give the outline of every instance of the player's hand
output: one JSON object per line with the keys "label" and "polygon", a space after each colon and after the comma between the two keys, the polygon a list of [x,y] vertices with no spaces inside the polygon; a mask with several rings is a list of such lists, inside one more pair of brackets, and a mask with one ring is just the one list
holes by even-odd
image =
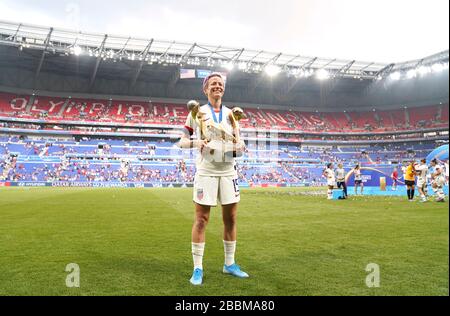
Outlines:
{"label": "player's hand", "polygon": [[244,141],[240,141],[240,142],[235,144],[234,147],[233,157],[241,157],[244,153],[246,149],[245,143]]}
{"label": "player's hand", "polygon": [[206,146],[207,146],[208,142],[207,140],[196,140],[193,142],[194,146],[194,147],[198,148],[200,151],[201,153]]}
{"label": "player's hand", "polygon": [[245,152],[246,148],[245,142],[243,141],[241,141],[235,145],[236,151],[239,152]]}

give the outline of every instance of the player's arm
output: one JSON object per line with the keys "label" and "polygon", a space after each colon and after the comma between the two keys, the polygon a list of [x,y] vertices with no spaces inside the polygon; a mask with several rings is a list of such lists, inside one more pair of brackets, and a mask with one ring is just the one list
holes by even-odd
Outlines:
{"label": "player's arm", "polygon": [[240,127],[239,122],[241,119],[246,117],[241,108],[237,107],[236,107],[231,110],[231,111],[228,117],[230,122],[232,126],[233,132],[232,132],[234,139],[236,152],[240,152],[241,153],[245,152],[246,148],[245,142],[243,141]]}
{"label": "player's arm", "polygon": [[442,170],[441,169],[438,165],[435,169],[434,176],[435,177],[437,177],[441,175],[442,174]]}
{"label": "player's arm", "polygon": [[241,137],[241,134],[238,122],[235,122],[236,125],[233,125],[233,131],[232,135],[234,138],[235,145],[234,146],[236,152],[241,154],[245,152],[246,148],[246,145],[244,141]]}
{"label": "player's arm", "polygon": [[188,149],[197,148],[201,150],[203,149],[203,147],[207,145],[207,141],[205,140],[191,139],[191,138],[190,134],[188,137],[186,134],[183,134],[180,139],[180,140],[177,145],[181,148],[184,149]]}
{"label": "player's arm", "polygon": [[415,171],[416,175],[421,175],[421,173],[424,169],[424,167],[422,166],[418,166],[416,167],[414,168],[416,169],[412,169]]}
{"label": "player's arm", "polygon": [[201,150],[202,150],[205,145],[207,144],[207,140],[192,139],[192,137],[194,133],[195,123],[192,117],[191,113],[190,112],[187,118],[186,123],[183,129],[183,133],[181,137],[179,142],[177,143],[178,147],[182,148],[183,149],[188,149],[197,148]]}

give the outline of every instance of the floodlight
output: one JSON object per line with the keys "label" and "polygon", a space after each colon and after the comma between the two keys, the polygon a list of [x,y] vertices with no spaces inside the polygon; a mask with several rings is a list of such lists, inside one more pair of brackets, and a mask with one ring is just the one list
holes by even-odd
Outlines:
{"label": "floodlight", "polygon": [[391,74],[390,77],[392,80],[396,80],[395,81],[400,79],[401,77],[401,73],[399,72],[395,72]]}
{"label": "floodlight", "polygon": [[73,53],[75,56],[79,56],[82,52],[82,48],[79,46],[77,45],[73,47]]}
{"label": "floodlight", "polygon": [[225,62],[222,64],[224,68],[228,69],[230,71],[234,69],[234,63],[231,61],[227,62]]}
{"label": "floodlight", "polygon": [[425,75],[431,72],[431,68],[430,67],[422,66],[420,67],[419,67],[417,71],[422,75]]}
{"label": "floodlight", "polygon": [[416,69],[412,69],[408,71],[407,74],[407,78],[411,79],[415,77],[416,77],[417,73],[417,70]]}
{"label": "floodlight", "polygon": [[317,79],[322,80],[324,80],[329,79],[330,75],[328,71],[324,69],[319,69],[316,73],[316,75]]}
{"label": "floodlight", "polygon": [[270,77],[273,77],[277,75],[281,72],[281,68],[279,66],[272,64],[267,66],[266,66],[264,70]]}
{"label": "floodlight", "polygon": [[238,65],[238,69],[243,71],[247,69],[247,63],[245,62],[240,62]]}
{"label": "floodlight", "polygon": [[436,63],[432,65],[432,71],[436,73],[438,73],[444,70],[444,68],[445,68],[443,64],[439,63]]}

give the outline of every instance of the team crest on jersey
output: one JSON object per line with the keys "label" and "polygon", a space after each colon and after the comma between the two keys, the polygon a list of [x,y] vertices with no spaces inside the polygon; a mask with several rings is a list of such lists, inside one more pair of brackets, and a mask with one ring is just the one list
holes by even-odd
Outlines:
{"label": "team crest on jersey", "polygon": [[202,200],[204,196],[204,194],[203,189],[197,189],[197,198],[198,200]]}

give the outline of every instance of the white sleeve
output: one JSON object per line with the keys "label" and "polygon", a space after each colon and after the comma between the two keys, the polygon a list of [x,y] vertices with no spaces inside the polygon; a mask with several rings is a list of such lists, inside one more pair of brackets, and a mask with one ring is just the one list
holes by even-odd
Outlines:
{"label": "white sleeve", "polygon": [[196,127],[196,124],[193,118],[191,113],[190,112],[186,120],[186,122],[184,127],[184,131],[186,136],[189,135],[189,137],[193,135]]}

